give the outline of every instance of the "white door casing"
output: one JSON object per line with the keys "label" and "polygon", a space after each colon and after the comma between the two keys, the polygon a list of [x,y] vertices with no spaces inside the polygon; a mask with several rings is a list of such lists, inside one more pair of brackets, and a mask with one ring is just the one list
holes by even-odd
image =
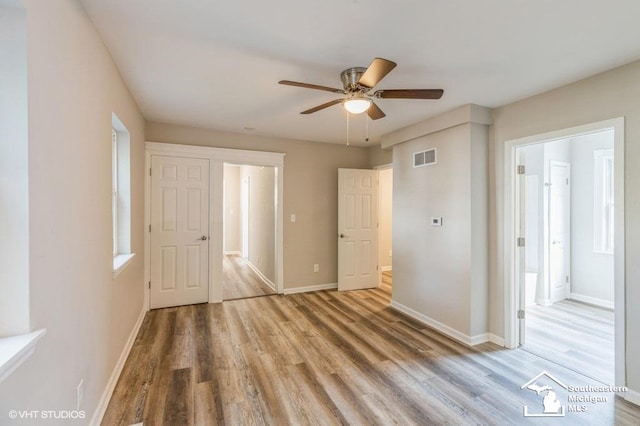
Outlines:
{"label": "white door casing", "polygon": [[208,302],[209,294],[209,159],[160,156],[151,157],[151,188],[150,283],[150,308],[158,308]]}
{"label": "white door casing", "polygon": [[626,348],[625,243],[625,117],[611,119],[564,129],[504,141],[504,148],[498,159],[498,164],[502,163],[501,182],[498,183],[502,197],[501,207],[503,214],[499,225],[502,229],[502,238],[498,241],[499,245],[498,251],[502,250],[498,267],[500,279],[504,284],[504,346],[508,348],[516,348],[519,342],[519,329],[517,320],[518,298],[519,294],[518,275],[519,265],[516,246],[518,207],[515,196],[517,182],[515,173],[517,162],[517,148],[531,144],[576,137],[610,129],[614,129],[614,196],[616,203],[614,226],[614,246],[615,336],[615,386],[626,386]]}
{"label": "white door casing", "polygon": [[549,297],[552,303],[565,299],[569,296],[570,268],[570,164],[552,160],[549,165],[549,233],[549,281]]}
{"label": "white door casing", "polygon": [[250,180],[248,176],[243,178],[241,184],[241,255],[242,257],[248,259],[249,257],[249,227],[250,219],[249,221],[250,197]]}
{"label": "white door casing", "polygon": [[[518,239],[522,238],[525,241],[536,237],[532,236],[526,234],[526,176],[523,170],[518,172],[517,177],[517,188],[515,196],[519,214],[516,220],[516,226]],[[518,244],[517,253],[519,269],[517,278],[520,290],[518,301],[518,310],[524,312],[526,308],[526,294],[525,290],[526,284],[526,249],[524,245]],[[519,346],[525,345],[525,335],[526,329],[524,316],[518,315],[519,337],[520,337]],[[519,167],[525,167],[526,161],[526,157],[524,151],[518,152],[519,157],[518,161]]]}
{"label": "white door casing", "polygon": [[372,288],[377,286],[378,282],[377,264],[378,254],[378,222],[377,218],[378,206],[378,186],[376,170],[347,169],[339,169],[338,232],[338,287],[339,291]]}

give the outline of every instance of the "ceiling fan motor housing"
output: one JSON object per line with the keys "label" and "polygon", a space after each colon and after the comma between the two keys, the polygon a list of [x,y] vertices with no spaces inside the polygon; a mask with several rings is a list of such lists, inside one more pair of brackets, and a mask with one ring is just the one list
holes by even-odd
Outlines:
{"label": "ceiling fan motor housing", "polygon": [[365,91],[365,92],[369,89],[358,84],[361,77],[365,72],[368,68],[360,67],[353,67],[347,69],[343,71],[340,76],[343,83],[344,89],[349,92],[360,91]]}

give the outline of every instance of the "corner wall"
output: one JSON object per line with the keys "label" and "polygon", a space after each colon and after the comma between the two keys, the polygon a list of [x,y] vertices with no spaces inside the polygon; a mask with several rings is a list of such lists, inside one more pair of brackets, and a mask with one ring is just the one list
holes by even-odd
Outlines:
{"label": "corner wall", "polygon": [[[487,167],[488,149],[488,129],[485,123],[474,123],[471,112],[476,106],[454,111],[455,122],[461,117],[462,123],[444,128],[432,127],[426,122],[402,130],[389,138],[394,139],[393,154],[393,230],[394,278],[392,306],[418,318],[466,344],[480,343],[488,340],[488,171]],[[413,168],[413,153],[437,148],[437,164]],[[442,217],[442,226],[432,226],[432,217]],[[414,133],[429,127],[431,133],[419,136]],[[411,134],[410,140],[402,140],[405,134]]]}

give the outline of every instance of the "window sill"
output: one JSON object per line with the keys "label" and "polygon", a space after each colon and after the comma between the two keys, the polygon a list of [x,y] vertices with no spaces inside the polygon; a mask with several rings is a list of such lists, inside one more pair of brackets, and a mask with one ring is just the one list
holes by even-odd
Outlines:
{"label": "window sill", "polygon": [[46,329],[41,329],[31,333],[10,337],[0,338],[0,383],[4,380],[25,361],[33,354],[36,344],[42,336],[46,334]]}
{"label": "window sill", "polygon": [[113,271],[112,275],[114,279],[130,264],[134,257],[135,253],[129,254],[121,254],[113,257]]}

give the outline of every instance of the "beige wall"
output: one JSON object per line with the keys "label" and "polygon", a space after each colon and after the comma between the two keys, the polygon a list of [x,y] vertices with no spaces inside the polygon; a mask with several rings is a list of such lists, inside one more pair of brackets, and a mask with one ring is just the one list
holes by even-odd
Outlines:
{"label": "beige wall", "polygon": [[224,165],[224,219],[224,249],[225,253],[239,253],[241,249],[241,222],[240,199],[240,167],[235,165]]}
{"label": "beige wall", "polygon": [[379,144],[368,148],[369,154],[369,167],[373,167],[392,164],[393,160],[393,150],[389,148],[382,149]]}
{"label": "beige wall", "polygon": [[[466,340],[487,332],[487,206],[488,185],[487,178],[487,126],[465,123],[396,144],[393,148],[393,266],[394,275],[393,301],[448,328]],[[437,165],[413,168],[413,153],[432,148],[437,148]],[[431,217],[442,217],[443,227],[431,226]]]}
{"label": "beige wall", "polygon": [[240,166],[240,181],[249,178],[249,248],[248,252],[250,261],[271,283],[275,283],[275,171],[275,167]]}
{"label": "beige wall", "polygon": [[[285,288],[291,288],[332,283],[337,282],[337,168],[367,168],[369,164],[369,150],[364,148],[290,140],[164,124],[147,122],[146,135],[148,141],[276,152],[286,153],[284,160],[284,276]],[[319,273],[313,273],[313,264],[319,264]],[[290,222],[290,214],[296,214],[296,223]]]}
{"label": "beige wall", "polygon": [[378,241],[379,247],[379,265],[382,270],[389,270],[392,266],[392,222],[393,170],[390,168],[379,171],[379,237]]}
{"label": "beige wall", "polygon": [[504,290],[502,232],[503,222],[503,193],[504,147],[505,141],[618,117],[625,117],[625,192],[626,306],[626,350],[628,386],[636,391],[640,389],[640,340],[637,335],[640,328],[640,310],[636,309],[640,302],[640,263],[634,260],[640,258],[640,193],[637,189],[640,185],[640,132],[640,62],[635,62],[572,84],[494,110],[491,137],[492,156],[490,160],[492,173],[491,211],[491,251],[490,328],[495,334],[504,335]]}
{"label": "beige wall", "polygon": [[[47,332],[31,357],[0,385],[0,413],[7,413],[9,409],[69,410],[76,408],[76,386],[84,379],[84,408],[90,418],[95,409],[129,335],[141,311],[143,302],[143,220],[144,120],[97,33],[79,3],[72,0],[25,0],[28,18],[29,166],[29,207],[30,237],[30,329],[46,328]],[[112,279],[111,154],[111,112],[117,114],[131,132],[132,222],[132,248],[138,255],[116,280]]]}

